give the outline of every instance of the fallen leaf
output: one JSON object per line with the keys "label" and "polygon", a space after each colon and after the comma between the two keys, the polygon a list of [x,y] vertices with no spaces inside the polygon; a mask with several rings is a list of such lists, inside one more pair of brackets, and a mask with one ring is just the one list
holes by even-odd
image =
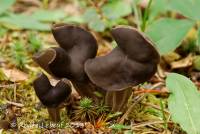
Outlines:
{"label": "fallen leaf", "polygon": [[193,57],[190,53],[187,57],[180,60],[176,61],[170,63],[171,69],[183,68],[191,66],[193,63]]}
{"label": "fallen leaf", "polygon": [[10,81],[15,82],[24,81],[28,79],[28,75],[25,73],[19,70],[14,68],[15,69],[10,69],[2,68],[2,70],[6,76]]}

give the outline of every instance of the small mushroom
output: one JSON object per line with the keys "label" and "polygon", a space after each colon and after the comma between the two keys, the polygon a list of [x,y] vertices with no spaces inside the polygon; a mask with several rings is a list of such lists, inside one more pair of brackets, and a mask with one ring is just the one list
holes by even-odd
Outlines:
{"label": "small mushroom", "polygon": [[131,94],[132,88],[130,87],[135,86],[148,80],[153,76],[157,69],[157,65],[159,62],[159,55],[149,39],[145,37],[142,33],[133,28],[122,26],[112,29],[112,35],[119,46],[113,49],[110,53],[104,56],[100,56],[93,59],[87,60],[85,64],[85,70],[90,80],[99,87],[103,88],[103,89],[107,90],[106,103],[111,106],[113,111],[123,111],[125,105],[128,99]]}
{"label": "small mushroom", "polygon": [[62,102],[70,97],[71,91],[71,87],[69,81],[65,78],[61,79],[54,87],[50,84],[49,80],[46,75],[44,75],[43,73],[37,77],[34,81],[33,84],[36,94],[41,102],[42,102],[42,104],[46,106],[48,110],[50,116],[53,121],[56,122],[60,121],[59,106]]}
{"label": "small mushroom", "polygon": [[92,83],[91,82],[88,78],[84,70],[84,64],[88,59],[93,58],[96,56],[97,50],[97,43],[95,39],[92,35],[92,34],[88,32],[82,28],[76,26],[64,24],[57,24],[52,26],[52,32],[55,39],[59,45],[61,47],[55,48],[51,48],[42,53],[36,54],[33,58],[42,68],[55,77],[60,78],[68,78],[81,96],[84,96],[96,99],[94,92],[98,91],[96,92],[104,93],[105,91],[100,89]]}

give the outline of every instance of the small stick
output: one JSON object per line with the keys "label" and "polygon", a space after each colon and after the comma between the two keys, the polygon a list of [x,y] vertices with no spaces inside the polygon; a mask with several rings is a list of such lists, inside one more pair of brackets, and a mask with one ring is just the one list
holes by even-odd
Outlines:
{"label": "small stick", "polygon": [[165,93],[169,93],[170,92],[164,91],[153,89],[142,89],[139,91],[135,91],[134,94],[148,93],[157,93],[161,94]]}
{"label": "small stick", "polygon": [[24,104],[13,102],[7,100],[6,103],[19,107],[24,107]]}
{"label": "small stick", "polygon": [[[134,125],[133,126],[132,128],[135,129],[136,128],[143,127],[149,125],[159,124],[163,124],[165,122],[163,121],[152,121],[150,122],[146,122]],[[168,122],[166,123],[174,123],[170,121]]]}
{"label": "small stick", "polygon": [[14,86],[14,101],[16,101],[16,88],[17,88],[15,83]]}

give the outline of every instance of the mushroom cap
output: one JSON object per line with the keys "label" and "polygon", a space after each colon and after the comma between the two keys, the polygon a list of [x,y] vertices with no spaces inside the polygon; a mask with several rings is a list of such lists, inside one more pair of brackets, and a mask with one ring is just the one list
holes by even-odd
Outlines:
{"label": "mushroom cap", "polygon": [[45,51],[34,54],[33,59],[37,64],[50,74],[52,74],[52,73],[49,68],[49,63],[52,62],[52,61],[55,57],[55,53],[52,49],[48,49]]}
{"label": "mushroom cap", "polygon": [[37,62],[42,68],[50,74],[56,77],[62,77],[67,75],[68,73],[69,68],[68,65],[70,63],[70,59],[66,53],[64,49],[56,47],[52,47],[54,48],[50,48],[45,51],[38,53],[33,56],[33,60]]}
{"label": "mushroom cap", "polygon": [[159,55],[158,53],[152,44],[149,39],[148,39],[140,32],[133,28],[123,26],[119,26],[121,27],[114,28],[111,33],[118,45],[117,47],[113,49],[110,53],[104,56],[97,57],[93,59],[87,60],[85,64],[85,70],[89,78],[93,83],[102,88],[109,91],[119,91],[129,87],[134,86],[141,83],[146,81],[152,77],[156,71],[159,60]]}
{"label": "mushroom cap", "polygon": [[48,107],[56,107],[69,97],[71,93],[71,89],[70,82],[66,79],[65,78],[60,80],[54,87],[50,84],[49,80],[46,75],[44,75],[43,73],[37,77],[34,81],[33,84],[36,94],[42,103],[43,104]]}
{"label": "mushroom cap", "polygon": [[64,24],[57,24],[52,26],[52,32],[55,39],[61,48],[53,48],[48,50],[41,55],[42,54],[37,54],[34,58],[37,63],[44,69],[48,72],[54,75],[54,76],[62,78],[63,77],[74,80],[81,81],[85,80],[87,77],[84,70],[84,65],[85,61],[96,56],[97,50],[97,43],[95,39],[92,34],[82,28],[76,26]]}

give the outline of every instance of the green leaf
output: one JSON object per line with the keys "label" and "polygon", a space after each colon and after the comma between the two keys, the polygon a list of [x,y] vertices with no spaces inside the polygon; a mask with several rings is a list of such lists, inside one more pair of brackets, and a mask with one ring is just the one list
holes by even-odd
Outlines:
{"label": "green leaf", "polygon": [[169,109],[172,115],[172,120],[180,124],[181,127],[189,134],[200,134],[200,109],[200,94],[194,84],[187,78],[186,77],[179,74],[174,73],[170,73],[167,77],[166,82],[167,87],[171,93],[169,97],[168,102]]}
{"label": "green leaf", "polygon": [[113,20],[106,20],[108,19],[104,20],[104,21],[107,28],[113,28],[113,26],[120,25],[128,25],[128,23],[127,19],[121,18]]}
{"label": "green leaf", "polygon": [[120,0],[117,0],[109,2],[102,7],[103,15],[110,19],[117,19],[121,17],[129,15],[132,11],[131,6],[132,5],[127,3],[127,2]]}
{"label": "green leaf", "polygon": [[64,20],[63,18],[63,22],[70,23],[74,23],[81,24],[85,22],[83,18],[84,17],[78,16],[67,16]]}
{"label": "green leaf", "polygon": [[7,16],[0,17],[0,24],[1,24],[11,29],[27,29],[32,30],[49,31],[50,29],[50,28],[49,24],[42,23],[36,20],[29,16],[21,14],[10,14]]}
{"label": "green leaf", "polygon": [[169,0],[170,8],[171,10],[176,11],[181,14],[192,19],[196,20],[200,20],[200,0]]}
{"label": "green leaf", "polygon": [[37,34],[31,33],[30,33],[28,37],[28,41],[29,43],[28,47],[28,51],[35,53],[39,51],[42,47],[42,43]]}
{"label": "green leaf", "polygon": [[90,22],[96,19],[99,19],[100,17],[96,10],[94,9],[96,8],[88,8],[83,15],[83,19],[87,22]]}
{"label": "green leaf", "polygon": [[90,8],[88,9],[87,9],[83,16],[84,21],[88,23],[89,28],[90,28],[96,31],[100,32],[104,31],[106,27],[104,22],[102,21],[104,20],[101,20],[100,16],[94,8]]}
{"label": "green leaf", "polygon": [[32,16],[33,18],[40,21],[51,22],[58,21],[64,18],[65,16],[66,18],[66,15],[63,11],[59,10],[38,10],[36,11],[32,14]]}
{"label": "green leaf", "polygon": [[153,23],[148,27],[146,32],[149,37],[153,40],[160,53],[161,54],[165,54],[173,51],[179,46],[181,42],[187,34],[194,24],[194,22],[193,21],[185,20],[178,20],[166,18],[165,19],[161,19]]}
{"label": "green leaf", "polygon": [[0,0],[0,14],[4,13],[7,9],[8,9],[14,4],[16,0]]}
{"label": "green leaf", "polygon": [[103,32],[104,31],[106,27],[104,22],[102,20],[98,19],[94,20],[89,23],[89,28],[90,28],[98,32]]}
{"label": "green leaf", "polygon": [[0,27],[0,38],[4,36],[8,30],[2,27]]}
{"label": "green leaf", "polygon": [[149,18],[151,21],[156,18],[159,14],[166,12],[168,8],[168,1],[166,0],[153,0],[152,4],[150,8],[150,14]]}

